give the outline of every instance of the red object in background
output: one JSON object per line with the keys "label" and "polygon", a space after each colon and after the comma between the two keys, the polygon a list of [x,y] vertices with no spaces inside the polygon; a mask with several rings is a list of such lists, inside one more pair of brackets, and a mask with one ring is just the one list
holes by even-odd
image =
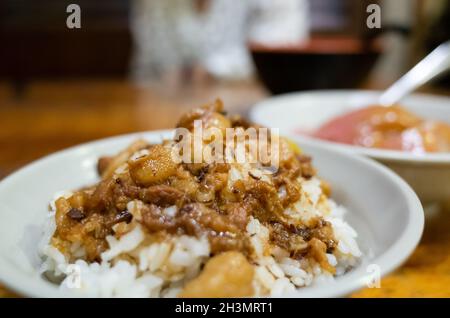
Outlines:
{"label": "red object in background", "polygon": [[378,106],[371,106],[356,110],[332,119],[320,127],[317,131],[312,134],[315,137],[326,140],[341,143],[373,148],[379,148],[393,150],[399,150],[411,152],[418,154],[428,152],[444,152],[450,150],[450,125],[435,121],[425,120],[399,106],[388,107]]}

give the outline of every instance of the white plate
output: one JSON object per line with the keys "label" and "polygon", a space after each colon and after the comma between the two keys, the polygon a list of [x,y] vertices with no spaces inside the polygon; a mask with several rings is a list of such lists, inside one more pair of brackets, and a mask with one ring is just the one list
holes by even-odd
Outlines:
{"label": "white plate", "polygon": [[[250,120],[269,127],[279,128],[281,132],[303,143],[310,144],[318,144],[368,156],[385,164],[402,176],[415,190],[423,202],[440,201],[450,198],[450,153],[439,153],[420,155],[416,155],[406,152],[367,148],[342,144],[322,140],[295,133],[300,129],[307,132],[311,132],[318,128],[324,123],[336,116],[364,106],[375,101],[380,93],[376,91],[346,90],[323,90],[288,94],[272,97],[256,105],[250,112]],[[424,118],[450,122],[450,98],[421,94],[413,94],[400,103],[406,108]]]}
{"label": "white plate", "polygon": [[[420,239],[423,227],[423,210],[417,197],[406,183],[389,170],[370,160],[353,156],[337,151],[304,144],[303,149],[314,157],[314,163],[321,175],[332,184],[334,198],[349,209],[347,220],[359,233],[358,241],[365,255],[363,264],[329,285],[320,285],[303,289],[294,296],[313,297],[329,297],[342,296],[365,286],[368,272],[379,267],[382,276],[399,266],[412,252]],[[59,291],[57,287],[38,275],[39,260],[36,253],[43,223],[47,214],[46,210],[48,203],[58,191],[75,188],[90,184],[97,180],[96,163],[99,156],[113,154],[124,148],[135,139],[142,137],[152,142],[160,141],[162,135],[168,136],[169,132],[160,131],[121,136],[98,141],[71,148],[49,156],[29,165],[0,182],[0,281],[18,292],[28,296],[47,297],[71,296]]]}

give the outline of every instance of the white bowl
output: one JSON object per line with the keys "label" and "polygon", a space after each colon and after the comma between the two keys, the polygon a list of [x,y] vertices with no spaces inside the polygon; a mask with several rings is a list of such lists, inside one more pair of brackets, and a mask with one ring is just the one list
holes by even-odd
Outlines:
{"label": "white bowl", "polygon": [[[380,275],[384,275],[399,266],[412,252],[420,239],[423,227],[423,209],[416,195],[404,181],[389,170],[373,161],[337,151],[310,145],[304,145],[304,150],[312,156],[321,176],[328,180],[333,188],[333,197],[349,209],[347,220],[359,233],[358,242],[365,256],[363,262],[359,267],[328,285],[320,285],[303,289],[296,296],[324,296],[329,297],[345,295],[364,286],[368,274],[367,270],[373,270],[373,266],[368,268],[368,264],[376,264],[380,270]],[[44,279],[38,274],[39,260],[37,253],[37,245],[41,235],[42,225],[47,214],[48,203],[58,191],[72,189],[93,183],[97,180],[96,163],[99,156],[113,154],[124,148],[134,140],[140,137],[153,142],[159,142],[162,135],[169,136],[170,132],[159,131],[121,136],[102,140],[82,145],[59,152],[39,160],[29,165],[0,182],[0,281],[14,290],[27,296],[50,297],[72,296],[68,294],[62,294],[57,287]]]}
{"label": "white bowl", "polygon": [[[380,93],[375,91],[339,90],[331,91],[315,91],[282,95],[270,98],[256,105],[250,112],[250,119],[265,126],[279,128],[282,133],[288,135],[302,143],[311,144],[319,144],[368,156],[390,167],[408,182],[424,203],[448,200],[450,196],[450,152],[417,155],[406,152],[367,148],[336,143],[302,135],[295,132],[301,129],[306,132],[312,132],[324,123],[336,116],[374,102]],[[400,103],[406,108],[424,118],[450,122],[450,98],[421,94],[413,94]]]}

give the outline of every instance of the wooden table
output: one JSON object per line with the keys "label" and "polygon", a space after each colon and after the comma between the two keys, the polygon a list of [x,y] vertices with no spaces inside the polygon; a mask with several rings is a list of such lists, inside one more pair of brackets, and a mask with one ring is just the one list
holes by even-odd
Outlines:
{"label": "wooden table", "polygon": [[[17,96],[11,87],[6,83],[0,83],[0,179],[27,163],[49,153],[86,141],[129,132],[173,127],[181,113],[187,109],[220,97],[224,100],[227,110],[233,113],[245,113],[253,103],[263,98],[268,94],[257,84],[252,82],[235,84],[205,84],[188,87],[165,88],[152,86],[135,87],[125,82],[109,80],[102,81],[40,82],[29,84],[21,96]],[[450,297],[450,207],[447,211],[429,217],[424,237],[416,251],[404,266],[383,280],[379,289],[366,289],[356,293],[353,297]],[[0,298],[15,295],[0,285]]]}

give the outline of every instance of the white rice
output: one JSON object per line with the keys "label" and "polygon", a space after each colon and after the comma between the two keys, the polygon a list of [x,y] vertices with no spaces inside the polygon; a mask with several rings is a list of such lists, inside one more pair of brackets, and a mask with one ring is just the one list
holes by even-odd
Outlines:
{"label": "white rice", "polygon": [[[54,212],[50,212],[40,250],[43,259],[42,270],[52,279],[59,279],[61,289],[71,290],[84,296],[99,297],[176,297],[183,287],[185,283],[198,275],[203,264],[208,260],[210,253],[209,243],[206,237],[197,238],[184,235],[168,238],[162,242],[149,242],[144,231],[139,224],[118,239],[112,236],[106,237],[110,248],[101,255],[102,262],[89,264],[80,259],[70,264],[65,256],[57,249],[49,244],[55,229]],[[334,276],[320,267],[315,261],[308,259],[297,260],[290,258],[288,253],[280,248],[271,246],[269,242],[269,230],[256,219],[252,217],[246,228],[248,236],[256,257],[255,274],[253,284],[256,296],[268,295],[277,297],[294,292],[297,288],[334,281]],[[301,180],[302,190],[302,198],[285,213],[306,223],[312,216],[321,216],[331,224],[338,244],[333,254],[327,254],[329,264],[336,267],[336,276],[342,275],[350,268],[356,266],[362,254],[356,241],[357,234],[353,228],[344,221],[345,208],[337,205],[330,199],[323,200],[319,179],[313,178],[309,180]],[[133,201],[129,203],[128,210],[139,220],[139,208],[143,202]],[[74,243],[70,250],[74,258],[84,258],[84,248]],[[239,170],[230,169],[231,180],[237,180],[245,176]],[[173,215],[176,211],[176,206],[164,209],[164,214]]]}

